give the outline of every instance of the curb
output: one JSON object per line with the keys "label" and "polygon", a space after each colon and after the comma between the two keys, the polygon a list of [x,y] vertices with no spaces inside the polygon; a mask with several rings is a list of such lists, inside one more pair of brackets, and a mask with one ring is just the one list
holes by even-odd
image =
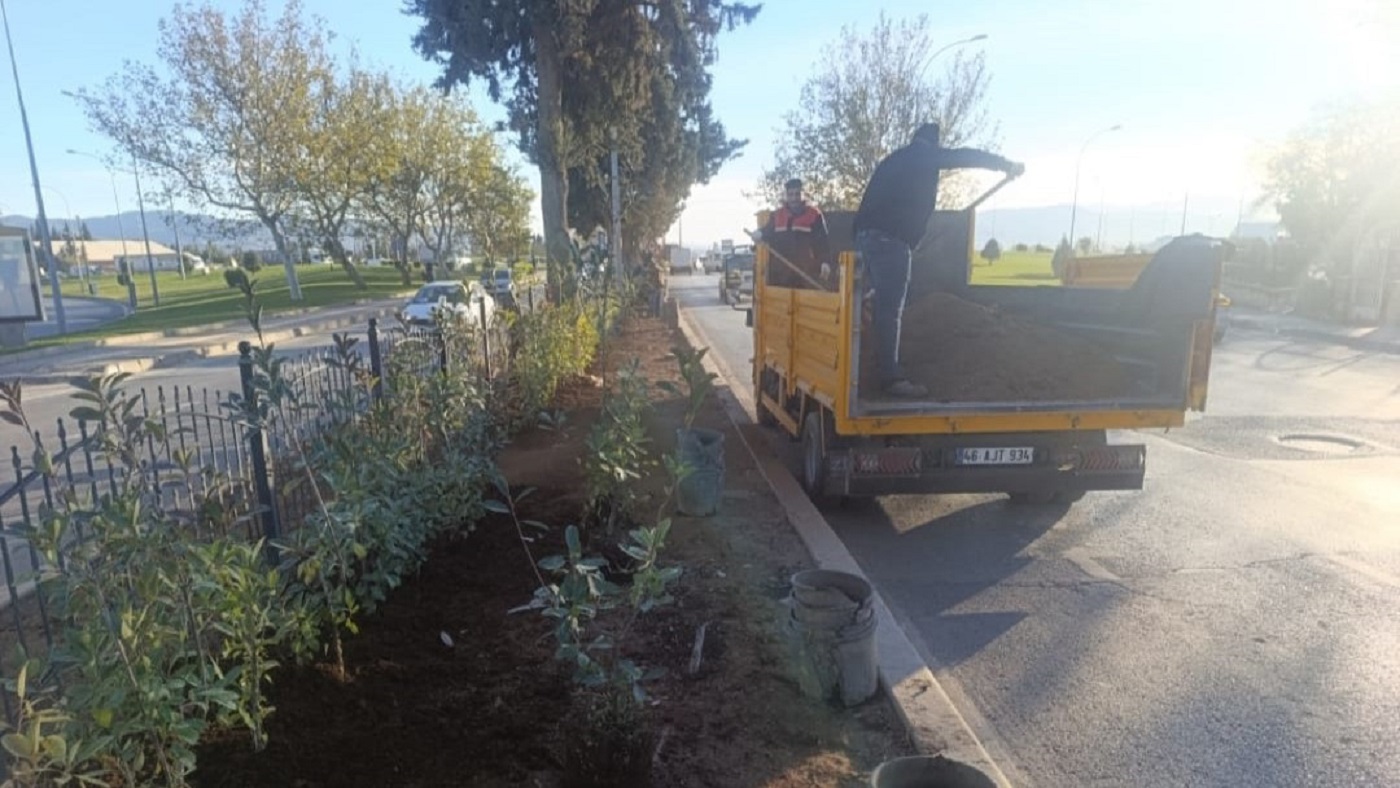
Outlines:
{"label": "curb", "polygon": [[[177,366],[193,360],[236,352],[240,339],[228,339],[157,355],[137,357],[63,372],[46,372],[16,376],[27,385],[67,384],[77,379],[120,373],[135,374],[151,370]],[[394,308],[386,307],[374,311],[281,330],[264,332],[264,341],[274,343],[302,337],[311,334],[358,326],[372,318],[381,318],[394,313]]]}
{"label": "curb", "polygon": [[[876,588],[780,459],[762,447],[763,435],[753,419],[753,396],[741,385],[743,381],[724,360],[707,353],[703,362],[728,385],[719,389],[726,414],[817,566],[854,574],[871,582],[876,620],[876,650],[881,684],[894,705],[917,752],[925,755],[943,754],[982,770],[1002,788],[1009,788],[1010,781],[992,759],[918,653]],[[709,347],[703,329],[692,322],[686,311],[679,310],[681,331],[694,347]]]}
{"label": "curb", "polygon": [[[202,334],[224,331],[246,326],[246,320],[231,320],[195,326],[129,334],[21,351],[0,355],[0,358],[22,361],[40,359],[59,355],[74,354],[98,348],[136,346],[162,339],[185,337],[196,337]],[[269,315],[270,319],[279,320],[314,315],[327,310],[370,305],[400,301],[400,297],[363,299],[331,305],[286,311]],[[128,315],[131,314],[129,307],[124,307]],[[387,305],[383,308],[392,311]]]}

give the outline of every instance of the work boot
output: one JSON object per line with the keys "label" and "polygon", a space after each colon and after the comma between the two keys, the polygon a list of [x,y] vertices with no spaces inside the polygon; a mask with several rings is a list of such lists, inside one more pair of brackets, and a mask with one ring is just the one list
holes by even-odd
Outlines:
{"label": "work boot", "polygon": [[911,382],[907,379],[900,379],[885,385],[884,392],[890,396],[898,398],[911,399],[924,397],[929,393],[925,386]]}

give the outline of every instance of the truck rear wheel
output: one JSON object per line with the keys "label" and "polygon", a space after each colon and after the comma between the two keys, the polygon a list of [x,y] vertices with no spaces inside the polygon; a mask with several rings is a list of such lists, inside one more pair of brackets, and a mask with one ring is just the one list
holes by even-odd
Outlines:
{"label": "truck rear wheel", "polygon": [[819,411],[808,413],[804,422],[801,436],[802,456],[802,485],[811,500],[820,506],[830,505],[840,502],[841,496],[829,494],[826,490],[826,477],[827,449],[830,437],[825,428],[823,414]]}

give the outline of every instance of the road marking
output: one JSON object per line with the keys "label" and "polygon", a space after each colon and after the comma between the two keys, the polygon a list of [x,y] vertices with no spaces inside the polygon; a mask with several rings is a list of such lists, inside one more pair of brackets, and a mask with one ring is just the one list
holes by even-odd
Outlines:
{"label": "road marking", "polygon": [[1065,551],[1061,555],[1085,574],[1092,578],[1106,582],[1121,583],[1122,578],[1113,573],[1089,555],[1088,551],[1082,547],[1076,547]]}

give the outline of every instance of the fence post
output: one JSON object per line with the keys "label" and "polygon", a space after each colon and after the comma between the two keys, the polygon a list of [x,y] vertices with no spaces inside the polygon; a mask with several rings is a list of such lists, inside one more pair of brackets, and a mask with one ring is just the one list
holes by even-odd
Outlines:
{"label": "fence post", "polygon": [[382,400],[383,392],[383,369],[380,342],[380,333],[378,325],[378,318],[370,318],[368,328],[368,338],[371,368],[373,378],[372,397],[375,402]]}
{"label": "fence post", "polygon": [[484,367],[485,379],[490,380],[492,376],[491,368],[489,335],[490,329],[487,320],[485,299],[483,298],[479,303],[479,310],[482,340]]}
{"label": "fence post", "polygon": [[276,503],[273,493],[271,473],[267,461],[267,444],[255,386],[251,343],[246,340],[239,342],[239,366],[245,412],[248,417],[248,438],[255,494],[262,511],[260,515],[264,538],[268,540],[265,548],[270,560],[276,561],[277,554],[271,541],[280,537],[280,526]]}

